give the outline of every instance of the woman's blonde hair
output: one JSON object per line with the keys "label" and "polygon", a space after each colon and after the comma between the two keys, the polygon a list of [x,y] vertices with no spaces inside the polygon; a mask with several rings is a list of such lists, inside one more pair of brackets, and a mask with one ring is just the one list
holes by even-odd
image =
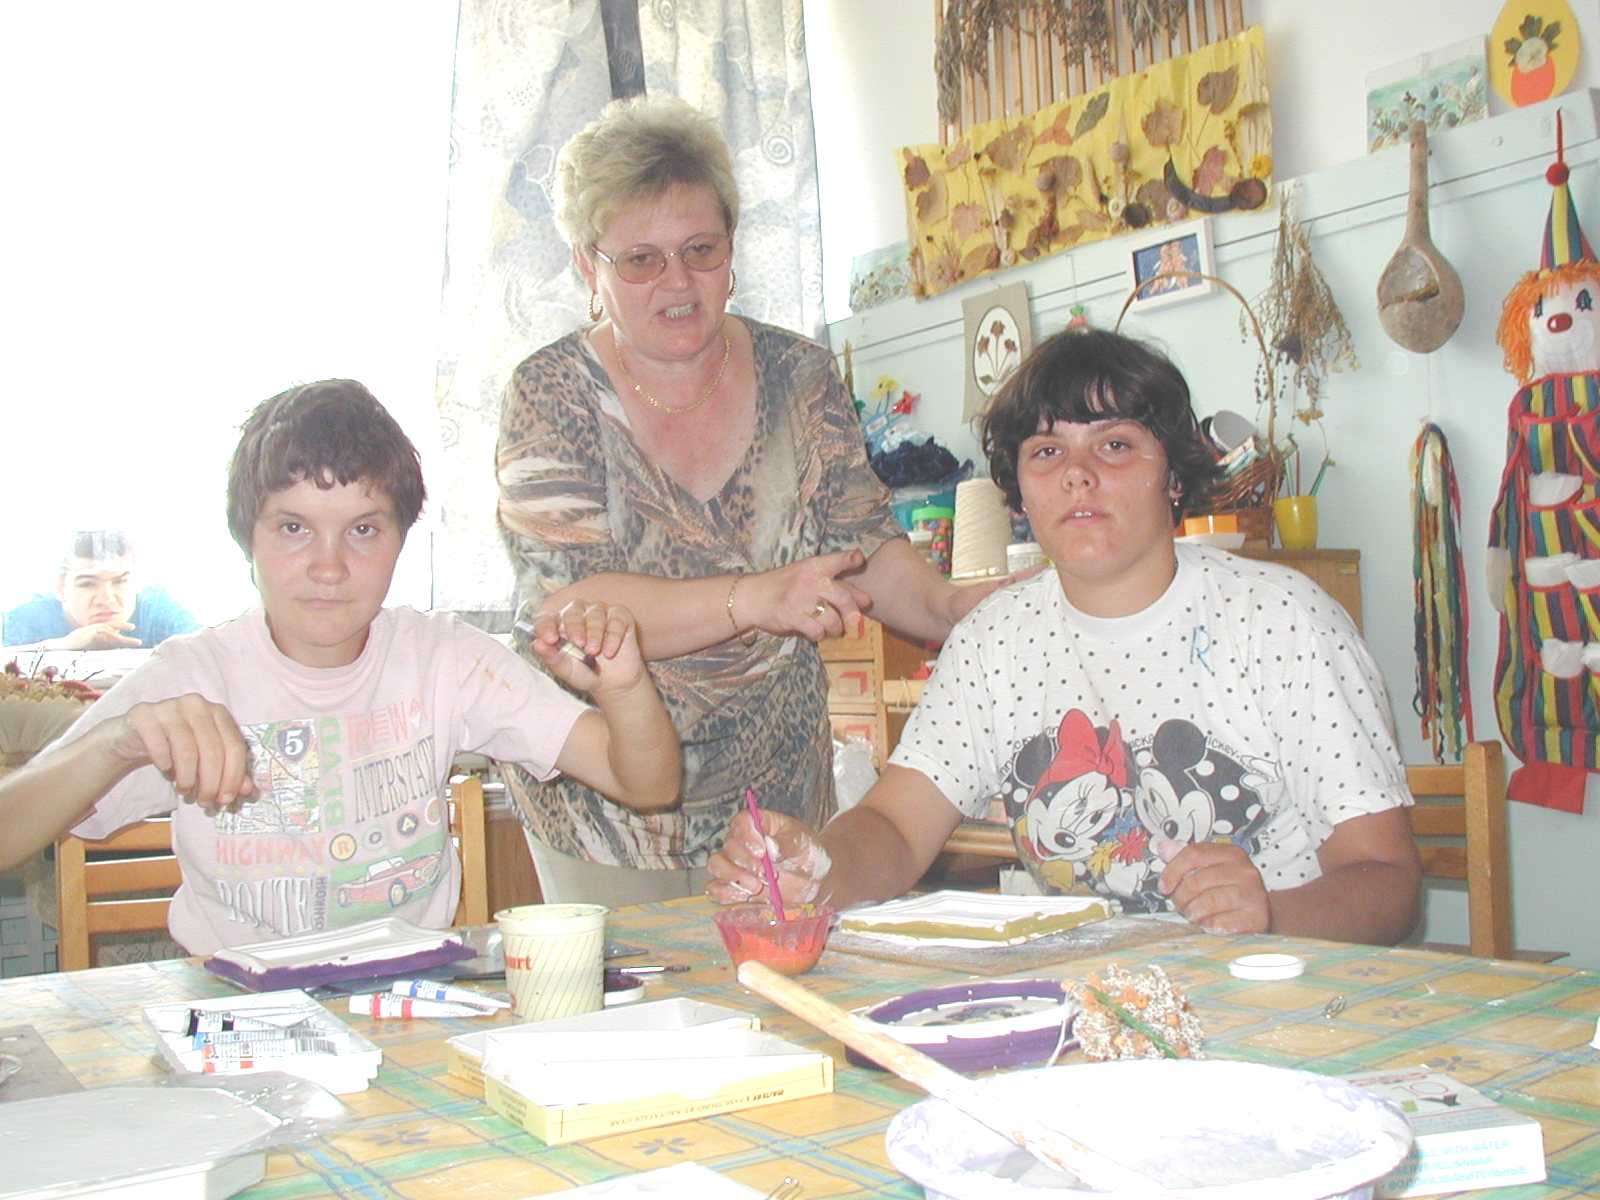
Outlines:
{"label": "woman's blonde hair", "polygon": [[617,212],[630,204],[661,197],[672,185],[709,186],[722,206],[728,233],[733,234],[739,214],[739,198],[726,143],[713,122],[686,102],[675,98],[644,96],[608,103],[597,118],[567,142],[557,161],[555,220],[569,245],[586,253],[599,239]]}

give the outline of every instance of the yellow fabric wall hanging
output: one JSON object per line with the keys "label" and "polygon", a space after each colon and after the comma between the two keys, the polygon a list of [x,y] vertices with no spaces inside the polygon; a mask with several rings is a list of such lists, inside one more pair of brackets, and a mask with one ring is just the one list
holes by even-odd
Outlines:
{"label": "yellow fabric wall hanging", "polygon": [[896,153],[905,187],[914,294],[926,299],[962,282],[1088,242],[1205,213],[1260,207],[1271,193],[1271,127],[1262,31],[1253,29],[1030,114],[976,125],[954,144],[905,147]]}

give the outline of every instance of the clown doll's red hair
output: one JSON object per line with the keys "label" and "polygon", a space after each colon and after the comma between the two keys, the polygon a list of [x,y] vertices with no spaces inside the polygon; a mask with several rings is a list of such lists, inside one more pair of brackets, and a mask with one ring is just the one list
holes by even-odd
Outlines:
{"label": "clown doll's red hair", "polygon": [[1600,264],[1590,258],[1552,268],[1532,271],[1521,277],[1506,296],[1495,339],[1504,350],[1504,368],[1521,382],[1528,382],[1533,370],[1531,336],[1529,329],[1529,319],[1536,304],[1563,286],[1586,282],[1600,286]]}

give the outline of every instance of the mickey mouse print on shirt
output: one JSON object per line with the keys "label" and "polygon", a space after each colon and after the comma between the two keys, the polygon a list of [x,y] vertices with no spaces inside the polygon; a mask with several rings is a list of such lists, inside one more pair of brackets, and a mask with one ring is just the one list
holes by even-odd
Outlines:
{"label": "mickey mouse print on shirt", "polygon": [[1027,740],[1013,759],[1001,791],[1019,852],[1041,882],[1059,892],[1091,890],[1121,900],[1125,911],[1160,911],[1172,907],[1156,886],[1164,863],[1154,849],[1159,838],[1178,842],[1231,841],[1252,854],[1258,849],[1256,834],[1267,818],[1262,789],[1272,778],[1264,764],[1247,764],[1186,719],[1169,719],[1136,745],[1125,745],[1116,722],[1098,729],[1081,709],[1072,709],[1057,726]]}

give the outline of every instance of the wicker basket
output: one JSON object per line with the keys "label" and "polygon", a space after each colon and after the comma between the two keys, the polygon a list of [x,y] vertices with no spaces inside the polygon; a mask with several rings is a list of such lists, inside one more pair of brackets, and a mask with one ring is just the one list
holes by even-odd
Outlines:
{"label": "wicker basket", "polygon": [[[1272,503],[1281,490],[1285,473],[1285,458],[1276,444],[1275,403],[1269,404],[1264,452],[1256,461],[1223,482],[1211,495],[1211,512],[1235,514],[1245,538],[1245,546],[1254,549],[1265,549],[1271,546],[1274,525]],[[1230,293],[1242,306],[1257,343],[1266,377],[1266,394],[1275,400],[1276,390],[1271,357],[1258,321],[1246,298],[1232,285],[1219,277],[1204,272],[1164,272],[1135,286],[1126,297],[1114,328],[1118,332],[1129,309],[1142,290],[1158,279],[1172,276],[1212,282]]]}

